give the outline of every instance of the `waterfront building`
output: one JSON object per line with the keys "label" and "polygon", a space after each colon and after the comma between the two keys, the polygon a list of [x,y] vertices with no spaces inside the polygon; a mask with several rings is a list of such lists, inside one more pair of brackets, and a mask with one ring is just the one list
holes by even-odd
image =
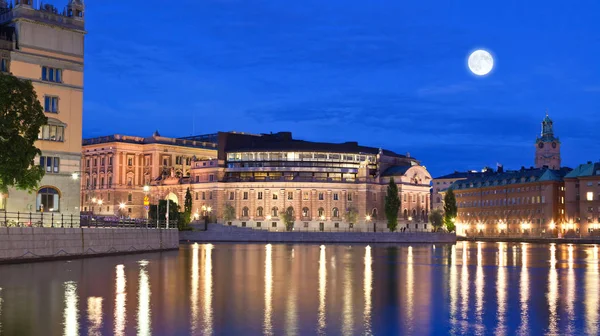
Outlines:
{"label": "waterfront building", "polygon": [[567,220],[563,225],[563,229],[579,231],[583,234],[591,234],[598,235],[600,230],[600,162],[593,163],[590,161],[585,164],[581,164],[564,177]]}
{"label": "waterfront building", "polygon": [[217,157],[216,142],[216,136],[211,135],[183,138],[173,138],[163,137],[156,131],[151,137],[142,137],[123,135],[119,134],[82,140],[83,144],[81,187],[81,210],[95,215],[140,218],[145,218],[147,214],[144,207],[144,197],[149,195],[149,187],[154,180],[164,180],[167,174],[175,178],[182,178],[190,175],[193,161],[210,159]]}
{"label": "waterfront building", "polygon": [[[256,135],[233,133],[218,133],[218,154],[216,158],[204,160],[200,159],[193,162],[190,177],[178,177],[171,174],[152,182],[153,202],[157,199],[170,199],[182,205],[187,188],[193,193],[193,210],[196,217],[212,215],[218,222],[245,227],[276,230],[284,230],[282,215],[285,210],[293,219],[295,228],[306,230],[372,230],[375,225],[380,230],[386,226],[384,207],[387,184],[392,177],[397,182],[402,205],[399,212],[400,226],[415,230],[428,230],[427,221],[430,206],[429,193],[431,177],[424,166],[414,158],[387,150],[362,146],[355,142],[337,143],[312,142],[293,139],[290,132]],[[233,210],[231,218],[224,216],[226,207]]]}
{"label": "waterfront building", "polygon": [[71,177],[80,170],[82,127],[83,88],[85,19],[84,14],[85,8],[82,0],[70,0],[63,11],[49,4],[33,7],[33,0],[18,0],[9,7],[5,1],[0,1],[0,72],[10,73],[19,78],[32,81],[49,123],[41,128],[36,146],[42,151],[41,156],[36,159],[36,164],[43,166],[46,172],[38,189],[33,193],[12,189],[8,193],[0,196],[0,209],[12,212],[51,212],[63,215],[79,214],[80,187],[78,182]]}
{"label": "waterfront building", "polygon": [[456,171],[453,173],[445,175],[432,179],[432,199],[431,203],[432,205],[431,210],[443,210],[443,206],[444,204],[443,200],[445,192],[454,182],[466,179],[472,177],[476,177],[493,172],[490,168],[486,167],[480,172],[474,170],[472,171],[460,172]]}

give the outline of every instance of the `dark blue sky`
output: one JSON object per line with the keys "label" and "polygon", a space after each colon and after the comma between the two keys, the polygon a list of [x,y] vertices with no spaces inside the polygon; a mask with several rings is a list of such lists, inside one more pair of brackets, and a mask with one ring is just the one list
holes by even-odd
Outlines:
{"label": "dark blue sky", "polygon": [[[563,165],[571,166],[600,158],[599,126],[600,113],[600,0],[580,0],[574,3],[560,0],[492,1],[273,0],[207,0],[149,1],[87,1],[87,25],[84,124],[84,138],[117,133],[148,136],[156,129],[164,136],[183,136],[232,130],[256,133],[292,131],[296,138],[331,142],[356,141],[365,145],[381,147],[417,157],[435,175],[501,163],[510,168],[533,165],[534,141],[547,108],[555,123],[555,130],[562,142]],[[497,65],[488,77],[473,77],[466,67],[466,56],[477,47],[492,51]]]}

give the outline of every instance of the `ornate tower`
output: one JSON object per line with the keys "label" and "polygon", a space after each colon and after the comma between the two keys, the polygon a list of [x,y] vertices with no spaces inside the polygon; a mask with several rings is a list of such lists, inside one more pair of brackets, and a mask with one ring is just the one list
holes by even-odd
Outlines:
{"label": "ornate tower", "polygon": [[541,137],[536,138],[535,168],[541,168],[545,166],[551,169],[560,169],[561,165],[560,148],[560,142],[558,138],[554,136],[553,127],[553,123],[546,112],[546,116],[542,122],[542,130]]}

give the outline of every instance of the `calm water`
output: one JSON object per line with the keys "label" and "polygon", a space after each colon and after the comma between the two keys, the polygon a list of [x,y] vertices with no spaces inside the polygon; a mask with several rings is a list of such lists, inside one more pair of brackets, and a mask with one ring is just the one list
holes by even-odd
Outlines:
{"label": "calm water", "polygon": [[98,258],[72,261],[0,266],[0,335],[189,335],[228,335],[399,334],[529,334],[533,335],[554,334],[599,335],[600,282],[597,246],[585,246],[488,243],[460,243],[454,245],[381,246],[225,244],[184,246],[177,252]]}

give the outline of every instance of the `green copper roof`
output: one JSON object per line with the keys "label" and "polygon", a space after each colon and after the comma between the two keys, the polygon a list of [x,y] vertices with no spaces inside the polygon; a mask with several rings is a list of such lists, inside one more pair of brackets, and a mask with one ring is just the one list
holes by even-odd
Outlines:
{"label": "green copper roof", "polygon": [[575,168],[575,169],[565,176],[565,178],[573,178],[585,176],[600,176],[600,162],[595,163],[587,162],[589,163],[579,165],[579,166]]}

